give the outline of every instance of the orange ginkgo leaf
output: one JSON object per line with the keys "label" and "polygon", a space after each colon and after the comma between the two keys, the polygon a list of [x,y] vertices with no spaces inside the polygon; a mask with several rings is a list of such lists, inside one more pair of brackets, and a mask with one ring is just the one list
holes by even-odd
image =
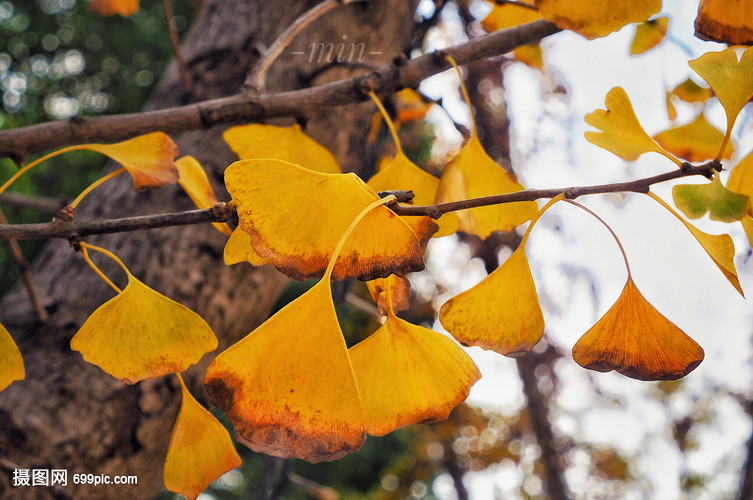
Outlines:
{"label": "orange ginkgo leaf", "polygon": [[735,251],[734,244],[731,238],[728,234],[713,235],[704,232],[698,229],[687,221],[658,196],[651,192],[647,194],[665,208],[683,223],[693,236],[703,248],[715,264],[727,279],[740,294],[744,297],[744,293],[741,287],[734,262]]}
{"label": "orange ginkgo leaf", "polygon": [[389,287],[391,302],[393,311],[398,312],[410,308],[411,287],[410,282],[407,278],[402,278],[393,274],[386,278],[380,278],[366,282],[368,289],[381,314],[386,315],[388,310],[386,302],[387,287]]}
{"label": "orange ginkgo leaf", "polygon": [[170,137],[161,132],[154,132],[113,144],[88,144],[74,147],[81,149],[86,149],[95,151],[107,156],[119,163],[132,175],[135,191],[158,188],[167,183],[174,183],[178,181],[179,175],[174,159],[179,154],[178,147]]}
{"label": "orange ginkgo leaf", "polygon": [[423,97],[415,90],[410,88],[405,88],[394,95],[395,99],[396,115],[395,122],[397,126],[407,123],[423,119],[428,111],[434,103],[425,101]]}
{"label": "orange ginkgo leaf", "polygon": [[373,435],[383,435],[403,426],[416,423],[444,420],[455,406],[466,399],[471,387],[481,376],[476,366],[467,354],[449,338],[437,332],[404,321],[388,309],[386,322],[371,336],[354,346],[349,351],[363,408],[366,431]]}
{"label": "orange ginkgo leaf", "polygon": [[[201,209],[213,207],[218,201],[204,169],[198,161],[193,156],[185,156],[175,161],[179,172],[179,184],[186,192],[197,207]],[[226,223],[213,223],[213,226],[222,233],[230,236],[232,231]]]}
{"label": "orange ginkgo leaf", "polygon": [[738,0],[734,1],[722,0],[701,0],[695,23],[695,35],[699,38],[734,45],[753,45],[753,0]]}
{"label": "orange ginkgo leaf", "polygon": [[191,395],[182,378],[178,375],[182,392],[182,404],[171,437],[164,467],[164,481],[166,489],[174,493],[178,493],[192,500],[197,498],[211,483],[225,473],[240,466],[242,461],[229,434],[220,422]]}
{"label": "orange ginkgo leaf", "polygon": [[659,17],[636,25],[636,31],[630,49],[630,55],[636,55],[644,53],[660,44],[664,39],[668,29],[669,21],[669,17]]}
{"label": "orange ginkgo leaf", "polygon": [[[327,174],[316,172],[279,160],[243,160],[230,164],[225,173],[226,185],[237,205],[240,227],[251,236],[251,244],[261,257],[269,257],[276,267],[290,277],[300,280],[321,276],[336,244],[349,224],[362,209],[380,197],[355,174]],[[354,277],[365,280],[422,270],[424,266],[422,246],[414,231],[399,216],[381,205],[367,214],[363,223],[358,226],[347,242],[335,266],[334,279],[339,280]]]}
{"label": "orange ginkgo leaf", "polygon": [[[743,107],[753,96],[753,50],[747,49],[739,60],[736,52],[730,48],[720,52],[709,52],[697,59],[688,62],[691,68],[709,84],[725,110],[727,121],[727,128],[724,138],[724,145],[728,142],[736,119]],[[715,159],[719,160],[722,158],[723,145]]]}
{"label": "orange ginkgo leaf", "polygon": [[283,308],[251,333],[219,355],[208,369],[205,384],[213,403],[224,411],[234,426],[238,440],[257,451],[280,457],[296,457],[313,462],[336,459],[359,448],[365,441],[363,413],[348,352],[335,312],[330,283],[336,260],[348,238],[367,215],[389,199],[378,200],[372,202],[355,216],[340,236],[321,280],[306,292]]}
{"label": "orange ginkgo leaf", "polygon": [[90,11],[106,16],[119,15],[127,17],[139,11],[139,0],[92,0],[88,7]]}
{"label": "orange ginkgo leaf", "polygon": [[[750,200],[753,201],[753,151],[744,158],[733,168],[727,183],[727,188],[735,192],[749,197]],[[749,215],[753,215],[753,206],[749,210]]]}
{"label": "orange ginkgo leaf", "polygon": [[614,87],[607,95],[605,100],[606,110],[599,109],[585,116],[586,123],[601,130],[601,132],[590,131],[585,133],[585,137],[588,141],[613,153],[628,161],[634,161],[643,154],[649,152],[655,152],[665,156],[680,166],[681,162],[659,146],[644,130],[636,116],[629,98],[622,87]]}
{"label": "orange ginkgo leaf", "polygon": [[149,288],[133,276],[116,256],[105,250],[83,243],[81,247],[95,250],[113,258],[127,274],[129,284],[120,293],[93,312],[71,340],[71,349],[81,352],[85,360],[102,368],[107,373],[130,384],[145,379],[183,371],[200,360],[205,353],[216,349],[218,342],[211,329],[198,314]]}
{"label": "orange ginkgo leaf", "polygon": [[4,390],[8,386],[15,381],[24,379],[25,375],[24,365],[21,353],[11,336],[5,327],[0,324],[0,391]]}
{"label": "orange ginkgo leaf", "polygon": [[[687,124],[673,127],[654,135],[653,139],[663,148],[673,154],[690,162],[702,162],[716,157],[724,140],[724,134],[709,123],[702,112],[691,122]],[[727,142],[722,157],[729,160],[734,153],[734,147],[731,142]]]}
{"label": "orange ginkgo leaf", "polygon": [[267,258],[263,258],[258,255],[251,244],[251,236],[241,228],[237,227],[232,233],[224,248],[224,261],[226,265],[232,265],[243,262],[247,262],[256,267],[266,264],[271,263],[271,259]]}
{"label": "orange ginkgo leaf", "polygon": [[620,29],[630,23],[645,21],[660,10],[662,4],[661,0],[635,0],[631,2],[625,2],[621,0],[594,0],[590,1],[576,0],[536,0],[536,5],[544,18],[556,24],[561,28],[571,30],[589,39],[605,36]]}
{"label": "orange ginkgo leaf", "polygon": [[614,370],[626,376],[640,380],[674,380],[685,376],[698,366],[704,358],[704,351],[696,342],[660,313],[644,298],[635,285],[631,277],[627,282],[619,298],[601,319],[578,340],[573,348],[572,357],[577,363],[585,368],[603,372]]}
{"label": "orange ginkgo leaf", "polygon": [[276,159],[286,161],[314,171],[325,173],[342,173],[341,169],[333,154],[326,148],[304,133],[299,125],[285,126],[278,126],[263,124],[250,124],[230,128],[222,134],[224,139],[241,160],[248,159]]}

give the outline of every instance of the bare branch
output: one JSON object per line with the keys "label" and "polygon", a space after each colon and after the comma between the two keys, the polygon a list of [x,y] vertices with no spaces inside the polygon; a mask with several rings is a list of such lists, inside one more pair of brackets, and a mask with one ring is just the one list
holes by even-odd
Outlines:
{"label": "bare branch", "polygon": [[323,108],[359,102],[367,99],[363,89],[370,89],[379,95],[385,95],[407,87],[415,88],[423,79],[447,69],[446,55],[450,54],[460,64],[508,52],[520,46],[534,42],[561,30],[545,20],[527,24],[478,37],[470,41],[441,51],[423,55],[406,62],[401,62],[377,71],[306,89],[256,96],[242,94],[176,107],[140,113],[93,117],[78,117],[0,132],[0,158],[9,156],[18,161],[31,153],[60,147],[64,145],[123,140],[138,135],[156,131],[172,134],[189,130],[204,129],[217,125],[256,122],[272,117],[298,116]]}
{"label": "bare branch", "polygon": [[5,192],[0,195],[0,205],[3,205],[14,208],[26,208],[48,213],[56,213],[68,203],[65,199],[61,198],[57,199],[37,196],[33,196],[16,193]]}
{"label": "bare branch", "polygon": [[[72,240],[95,234],[106,234],[174,226],[228,221],[235,213],[231,205],[222,202],[209,209],[96,221],[75,223],[70,217],[61,216],[51,223],[9,225],[0,223],[0,239],[37,239],[64,238]],[[399,201],[387,206],[399,215],[425,215],[436,219],[445,213],[469,208],[521,201],[532,201],[543,198],[552,198],[562,193],[570,200],[584,195],[620,192],[635,192],[646,193],[651,185],[669,180],[698,175],[709,177],[720,165],[713,161],[702,165],[694,166],[687,164],[681,169],[650,177],[627,182],[591,186],[545,189],[532,189],[511,193],[471,199],[429,206],[413,206],[403,204]],[[404,202],[410,200],[413,193],[409,191],[386,191],[378,193],[382,196],[397,194],[399,200]]]}
{"label": "bare branch", "polygon": [[267,71],[283,51],[291,42],[304,28],[323,15],[339,6],[364,0],[325,0],[304,13],[289,26],[280,35],[267,50],[248,75],[244,83],[244,87],[254,92],[259,92],[263,90],[265,86]]}

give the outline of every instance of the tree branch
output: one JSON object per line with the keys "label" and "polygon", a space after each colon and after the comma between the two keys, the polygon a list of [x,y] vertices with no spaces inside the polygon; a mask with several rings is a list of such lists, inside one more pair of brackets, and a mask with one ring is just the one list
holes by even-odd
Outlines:
{"label": "tree branch", "polygon": [[436,52],[423,55],[406,62],[400,61],[381,70],[306,89],[255,96],[243,94],[181,106],[140,113],[92,117],[77,117],[0,132],[0,157],[10,157],[20,164],[29,153],[56,148],[66,145],[94,142],[116,141],[155,131],[171,134],[190,130],[205,129],[221,124],[233,124],[261,121],[272,117],[297,116],[323,108],[359,102],[367,99],[363,89],[370,89],[381,95],[392,93],[405,87],[416,87],[423,79],[450,68],[444,57],[449,54],[460,64],[508,52],[522,45],[528,44],[560,31],[557,26],[546,21],[535,22],[481,36],[462,44]]}
{"label": "tree branch", "polygon": [[[106,234],[164,227],[228,221],[236,211],[228,204],[221,202],[208,209],[76,223],[70,215],[58,217],[54,222],[33,224],[0,224],[0,239],[38,239],[63,238],[74,240],[93,234]],[[469,208],[522,201],[533,201],[543,198],[552,198],[563,193],[570,200],[584,195],[620,192],[635,192],[646,193],[651,185],[669,180],[698,175],[709,177],[712,172],[721,168],[718,162],[711,161],[701,165],[684,164],[683,168],[654,176],[626,182],[589,186],[545,189],[530,189],[512,193],[484,197],[428,206],[413,206],[400,203],[412,198],[412,191],[388,191],[380,192],[380,197],[396,193],[399,201],[387,206],[399,215],[424,215],[436,219],[445,213]]]}

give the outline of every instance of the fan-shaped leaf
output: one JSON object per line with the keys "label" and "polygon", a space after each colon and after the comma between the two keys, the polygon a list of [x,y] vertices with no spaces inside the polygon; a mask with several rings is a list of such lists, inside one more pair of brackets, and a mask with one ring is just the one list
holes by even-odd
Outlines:
{"label": "fan-shaped leaf", "polygon": [[[199,162],[191,156],[184,156],[176,161],[176,165],[180,176],[178,181],[180,185],[186,192],[197,207],[201,209],[210,208],[217,204],[218,200],[210,183],[205,171]],[[219,231],[229,236],[231,235],[232,231],[226,223],[213,223],[213,226]]]}
{"label": "fan-shaped leaf", "polygon": [[[655,135],[654,138],[659,145],[671,153],[690,162],[702,162],[716,157],[724,140],[724,134],[710,124],[701,112],[692,123],[673,127]],[[734,147],[731,142],[727,142],[722,157],[727,159],[731,158],[734,152]]]}
{"label": "fan-shaped leaf", "polygon": [[619,0],[536,0],[536,5],[544,18],[556,24],[561,28],[571,30],[589,39],[605,36],[620,29],[630,23],[646,21],[650,17],[661,9],[661,0],[637,0],[630,2],[626,2]]}
{"label": "fan-shaped leaf", "polygon": [[7,330],[4,326],[0,324],[0,392],[7,387],[14,381],[24,379],[25,375],[24,363],[20,351]]}
{"label": "fan-shaped leaf", "polygon": [[[737,193],[739,193],[753,199],[753,152],[751,152],[733,168],[727,184],[727,188]],[[753,215],[753,206],[749,210],[749,214]]]}
{"label": "fan-shaped leaf", "polygon": [[381,314],[386,315],[388,311],[386,300],[386,288],[389,287],[392,307],[392,312],[398,312],[410,308],[411,287],[409,279],[399,277],[395,275],[391,275],[386,278],[380,278],[367,282],[368,289]]}
{"label": "fan-shaped leaf", "polygon": [[243,262],[247,262],[254,266],[260,266],[271,262],[270,258],[263,258],[258,255],[251,244],[251,236],[244,230],[239,227],[233,231],[224,248],[224,261],[226,265],[231,265]]}
{"label": "fan-shaped leaf", "polygon": [[742,195],[729,190],[722,185],[717,175],[713,180],[707,184],[675,185],[672,191],[673,198],[676,206],[690,219],[697,219],[704,216],[708,211],[710,219],[725,222],[733,222],[741,219],[750,208],[748,196]]}
{"label": "fan-shaped leaf", "polygon": [[699,38],[734,45],[748,45],[753,44],[753,0],[739,0],[730,2],[726,0],[701,0],[695,24],[695,35]]}
{"label": "fan-shaped leaf", "polygon": [[668,29],[669,21],[669,17],[659,17],[636,25],[636,31],[631,45],[630,52],[631,55],[636,55],[644,53],[660,44],[664,39]]}

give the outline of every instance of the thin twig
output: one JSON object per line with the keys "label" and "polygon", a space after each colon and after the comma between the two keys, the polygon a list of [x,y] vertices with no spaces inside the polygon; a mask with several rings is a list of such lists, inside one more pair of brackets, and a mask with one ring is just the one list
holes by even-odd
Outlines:
{"label": "thin twig", "polygon": [[[43,305],[37,288],[31,275],[28,265],[18,244],[15,239],[9,238],[7,241],[11,250],[11,253],[20,271],[30,299],[32,303],[38,319],[42,322],[47,321],[48,315]],[[7,225],[8,222],[1,210],[0,213],[0,223]]]}
{"label": "thin twig", "polygon": [[26,195],[19,193],[13,193],[7,192],[0,194],[0,205],[3,205],[14,208],[25,208],[35,210],[46,213],[56,213],[69,202],[63,198],[56,199],[44,197]]}
{"label": "thin twig", "polygon": [[323,15],[339,6],[366,0],[325,0],[304,13],[299,17],[289,26],[281,34],[266,51],[248,75],[244,83],[245,88],[254,92],[260,92],[264,89],[266,80],[266,73],[271,66],[293,40],[304,28]]}
{"label": "thin twig", "polygon": [[179,71],[183,80],[185,89],[187,95],[191,94],[193,90],[193,80],[181,47],[172,7],[171,0],[163,0],[163,6],[168,28],[171,43],[176,61],[178,65]]}
{"label": "thin twig", "polygon": [[363,101],[367,98],[362,90],[369,89],[382,97],[406,87],[415,88],[424,79],[447,69],[449,65],[444,57],[449,54],[460,64],[505,53],[523,45],[534,42],[561,30],[555,25],[542,20],[478,37],[468,42],[392,65],[365,75],[360,75],[305,89],[251,97],[246,93],[175,107],[139,113],[93,117],[76,117],[64,120],[39,124],[0,132],[0,157],[11,157],[19,164],[28,154],[66,145],[116,141],[155,131],[171,134],[192,130],[206,129],[221,124],[256,122],[274,117],[303,115],[320,109]]}
{"label": "thin twig", "polygon": [[337,500],[340,498],[340,494],[334,489],[320,484],[289,471],[288,475],[288,479],[291,485],[303,492],[320,500]]}
{"label": "thin twig", "polygon": [[520,1],[514,0],[496,0],[495,4],[502,6],[507,5],[511,5],[516,6],[527,9],[537,11],[538,9],[536,5],[531,4]]}
{"label": "thin twig", "polygon": [[[220,203],[208,209],[87,222],[77,223],[60,218],[50,223],[32,224],[0,225],[0,238],[33,239],[66,238],[72,240],[94,234],[107,234],[173,226],[220,222],[225,222],[234,215],[234,211],[227,203]],[[522,201],[532,201],[544,198],[552,198],[564,192],[566,199],[574,199],[582,195],[621,192],[635,192],[646,193],[651,185],[669,180],[698,175],[709,176],[719,165],[715,162],[709,162],[703,165],[689,166],[654,176],[627,182],[590,186],[544,189],[532,189],[511,193],[428,206],[412,206],[396,202],[387,206],[399,215],[425,215],[436,219],[445,213],[469,208]],[[403,197],[407,192],[397,192]],[[382,192],[388,195],[396,192]]]}

